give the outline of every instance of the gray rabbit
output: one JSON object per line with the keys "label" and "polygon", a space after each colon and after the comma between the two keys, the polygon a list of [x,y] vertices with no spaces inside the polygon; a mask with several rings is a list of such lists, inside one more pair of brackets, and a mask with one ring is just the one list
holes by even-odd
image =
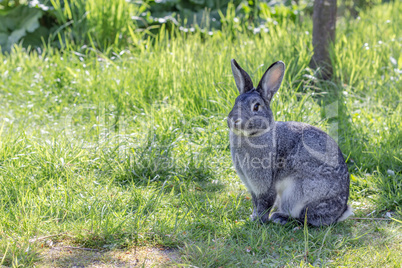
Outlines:
{"label": "gray rabbit", "polygon": [[[230,145],[233,163],[239,176],[251,194],[254,206],[254,210],[251,216],[252,220],[260,219],[264,223],[270,220],[277,223],[286,224],[291,217],[303,223],[306,217],[308,224],[315,226],[328,225],[344,220],[353,214],[351,207],[347,205],[349,194],[349,174],[342,154],[337,144],[331,137],[321,130],[308,124],[297,122],[275,122],[270,107],[270,101],[281,85],[285,70],[285,64],[280,61],[273,63],[264,74],[258,86],[254,88],[251,78],[233,59],[231,65],[236,84],[240,94],[236,99],[234,106],[227,119],[230,132]],[[278,209],[270,215],[270,210],[275,207]]]}

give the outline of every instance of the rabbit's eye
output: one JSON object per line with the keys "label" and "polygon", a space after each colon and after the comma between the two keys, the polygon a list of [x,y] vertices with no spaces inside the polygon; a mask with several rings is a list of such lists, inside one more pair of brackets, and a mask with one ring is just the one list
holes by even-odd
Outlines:
{"label": "rabbit's eye", "polygon": [[253,108],[253,111],[258,111],[259,109],[260,104],[258,103],[256,103]]}

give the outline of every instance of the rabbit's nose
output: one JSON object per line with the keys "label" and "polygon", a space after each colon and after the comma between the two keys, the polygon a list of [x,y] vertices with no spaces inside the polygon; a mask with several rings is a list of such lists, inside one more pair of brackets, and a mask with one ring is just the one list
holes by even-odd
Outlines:
{"label": "rabbit's nose", "polygon": [[240,119],[236,119],[238,120],[234,121],[234,126],[237,127],[240,125],[242,120]]}

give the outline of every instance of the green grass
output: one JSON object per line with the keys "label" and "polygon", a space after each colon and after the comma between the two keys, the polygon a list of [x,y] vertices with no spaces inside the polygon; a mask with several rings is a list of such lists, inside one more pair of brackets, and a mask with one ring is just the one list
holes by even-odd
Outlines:
{"label": "green grass", "polygon": [[[239,31],[229,38],[227,32],[216,32],[211,36],[196,34],[169,39],[163,34],[159,35],[153,46],[128,49],[109,58],[91,51],[81,54],[68,49],[61,52],[46,47],[42,55],[27,53],[18,47],[9,55],[0,55],[0,250],[0,264],[11,266],[41,266],[42,243],[31,239],[42,236],[62,234],[53,241],[65,241],[74,245],[99,249],[111,249],[159,245],[179,249],[182,256],[181,263],[201,267],[300,266],[398,267],[402,265],[401,207],[402,201],[401,105],[402,33],[402,4],[397,2],[376,7],[356,20],[339,19],[334,57],[336,78],[331,82],[313,81],[315,73],[307,68],[311,57],[311,21],[307,19],[299,25],[284,21],[282,25],[268,24],[269,32],[253,36]],[[297,229],[297,225],[280,226],[272,224],[264,226],[249,221],[252,205],[248,193],[238,178],[231,164],[226,117],[237,95],[230,67],[230,58],[235,58],[250,74],[256,83],[268,66],[276,60],[283,60],[287,66],[284,83],[271,104],[277,121],[303,121],[327,130],[337,125],[336,134],[352,175],[350,201],[357,217],[384,217],[385,212],[391,212],[396,221],[350,220],[330,227]],[[327,105],[333,103],[337,109],[337,118],[325,117]],[[338,98],[332,97],[334,90],[341,93]]]}

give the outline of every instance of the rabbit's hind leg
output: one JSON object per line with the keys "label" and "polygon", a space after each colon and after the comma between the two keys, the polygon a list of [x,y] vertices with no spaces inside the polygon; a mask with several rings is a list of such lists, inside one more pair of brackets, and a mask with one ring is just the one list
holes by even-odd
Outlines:
{"label": "rabbit's hind leg", "polygon": [[302,223],[307,216],[307,223],[314,226],[330,225],[336,222],[348,208],[343,199],[338,197],[328,198],[329,199],[320,200],[309,203],[302,209],[298,218]]}

